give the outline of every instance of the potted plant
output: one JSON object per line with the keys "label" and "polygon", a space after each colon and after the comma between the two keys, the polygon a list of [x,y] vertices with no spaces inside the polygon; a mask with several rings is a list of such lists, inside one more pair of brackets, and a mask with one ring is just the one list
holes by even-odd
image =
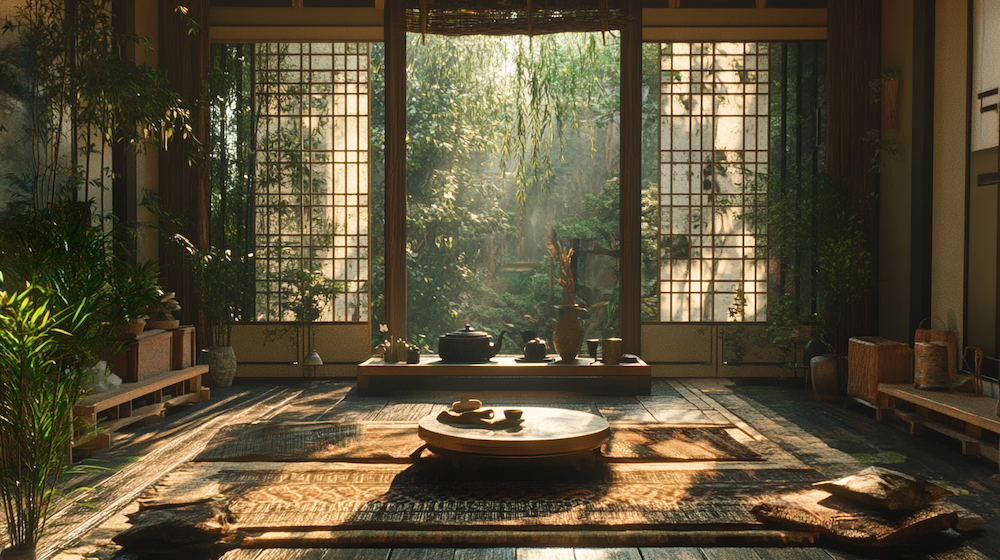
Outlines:
{"label": "potted plant", "polygon": [[231,335],[232,323],[236,317],[236,300],[239,288],[238,275],[240,263],[233,258],[231,251],[212,247],[203,251],[198,249],[187,239],[177,234],[174,238],[184,246],[188,253],[188,262],[192,275],[192,287],[205,321],[206,328],[205,339],[206,343],[205,354],[206,362],[209,366],[209,373],[202,379],[205,385],[212,388],[226,387],[232,384],[237,368],[237,361],[234,349],[231,345]]}
{"label": "potted plant", "polygon": [[0,554],[3,558],[35,558],[34,550],[45,528],[53,487],[59,479],[74,433],[73,408],[84,391],[95,356],[87,350],[92,347],[91,333],[100,302],[64,292],[58,282],[36,284],[29,282],[16,292],[0,291],[0,499],[3,503],[10,548]]}
{"label": "potted plant", "polygon": [[[318,320],[322,315],[324,308],[332,302],[333,298],[344,291],[344,286],[314,270],[294,269],[285,271],[282,277],[288,288],[281,292],[282,308],[294,314],[296,334],[299,339],[299,351],[301,356],[310,355],[302,360],[303,367],[307,366],[309,361],[323,363],[317,354],[311,354],[314,350],[312,323]],[[298,336],[304,325],[306,333],[304,337]]]}
{"label": "potted plant", "polygon": [[291,288],[281,292],[282,307],[286,310],[292,312],[297,322],[308,323],[318,320],[322,315],[323,310],[333,299],[337,295],[344,291],[343,285],[323,276],[320,272],[301,269],[297,269],[286,273],[283,277],[283,281]]}
{"label": "potted plant", "polygon": [[[830,332],[840,336],[849,305],[858,299],[871,279],[870,268],[871,256],[866,248],[864,227],[856,211],[850,208],[842,182],[824,175],[779,175],[758,176],[756,181],[749,182],[749,192],[756,203],[751,210],[741,216],[755,235],[759,245],[766,249],[768,259],[778,267],[779,273],[769,278],[768,321],[766,332],[772,344],[787,347],[807,330],[815,340]],[[842,353],[846,350],[846,340],[817,341],[816,346]]]}
{"label": "potted plant", "polygon": [[114,257],[108,260],[108,282],[106,316],[108,321],[115,326],[121,336],[132,337],[142,332],[145,325],[145,319],[151,311],[159,306],[163,292],[157,284],[158,268],[156,261],[151,260],[133,263]]}
{"label": "potted plant", "polygon": [[0,217],[0,259],[5,265],[0,277],[0,299],[0,494],[6,515],[8,548],[3,557],[32,558],[35,545],[45,528],[48,503],[74,436],[73,407],[83,397],[93,366],[101,355],[120,346],[105,318],[110,311],[106,279],[109,253],[114,243],[112,231],[94,220],[90,204],[61,200],[45,208]]}

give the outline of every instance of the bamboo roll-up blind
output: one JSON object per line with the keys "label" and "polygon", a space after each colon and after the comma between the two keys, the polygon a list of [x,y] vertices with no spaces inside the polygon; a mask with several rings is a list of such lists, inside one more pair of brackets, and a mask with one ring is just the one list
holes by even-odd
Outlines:
{"label": "bamboo roll-up blind", "polygon": [[494,35],[498,36],[519,35],[535,35],[568,32],[597,32],[624,29],[628,20],[628,13],[621,0],[455,0],[406,0],[406,26],[408,32],[454,36],[467,35]]}

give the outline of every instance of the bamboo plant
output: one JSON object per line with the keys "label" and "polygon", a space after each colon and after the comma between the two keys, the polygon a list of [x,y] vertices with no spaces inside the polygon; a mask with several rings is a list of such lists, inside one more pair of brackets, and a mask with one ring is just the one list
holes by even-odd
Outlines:
{"label": "bamboo plant", "polygon": [[90,366],[96,358],[88,350],[94,348],[92,326],[101,302],[95,299],[77,298],[62,291],[57,282],[47,285],[28,282],[16,291],[0,291],[0,495],[6,519],[6,535],[11,549],[30,555],[37,545],[45,528],[54,487],[60,476],[74,436],[73,408],[82,394],[90,375]]}

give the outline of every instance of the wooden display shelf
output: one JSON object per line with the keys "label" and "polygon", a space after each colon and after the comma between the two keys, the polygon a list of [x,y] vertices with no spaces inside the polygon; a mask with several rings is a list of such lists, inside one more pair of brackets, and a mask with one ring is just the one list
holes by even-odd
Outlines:
{"label": "wooden display shelf", "polygon": [[161,329],[153,329],[141,332],[130,340],[120,352],[105,357],[113,372],[121,378],[126,383],[140,381],[150,376],[174,369],[173,364],[174,360],[184,360],[181,356],[174,357],[174,332]]}
{"label": "wooden display shelf", "polygon": [[909,425],[911,433],[919,435],[929,429],[957,440],[961,443],[964,454],[984,457],[1000,465],[1000,452],[997,441],[1000,436],[1000,418],[996,414],[996,399],[959,393],[916,389],[912,384],[878,384],[879,400],[887,404],[876,409],[878,419],[898,418]]}
{"label": "wooden display shelf", "polygon": [[496,356],[490,362],[478,363],[442,363],[437,355],[421,356],[419,364],[407,364],[403,362],[387,364],[379,358],[370,358],[357,367],[357,387],[361,392],[369,391],[371,377],[457,377],[480,378],[580,378],[612,380],[626,392],[638,395],[650,395],[651,379],[651,367],[641,360],[636,363],[609,365],[594,363],[588,358],[579,358],[575,364],[563,364],[554,362],[540,363],[517,362],[514,356]]}
{"label": "wooden display shelf", "polygon": [[168,407],[209,399],[209,389],[201,386],[201,378],[208,370],[208,365],[196,365],[179,370],[165,371],[146,377],[140,381],[124,383],[117,389],[90,395],[80,401],[74,408],[75,417],[85,425],[81,430],[89,435],[74,441],[73,446],[84,448],[106,448],[111,446],[113,431],[149,416],[162,414]]}

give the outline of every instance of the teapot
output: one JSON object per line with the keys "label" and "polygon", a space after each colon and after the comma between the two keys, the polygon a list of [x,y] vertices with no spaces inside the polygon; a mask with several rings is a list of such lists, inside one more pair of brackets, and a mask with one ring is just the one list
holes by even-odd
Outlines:
{"label": "teapot", "polygon": [[540,362],[545,360],[547,353],[547,346],[544,340],[536,337],[526,342],[525,343],[523,348],[525,360],[534,362],[536,361]]}
{"label": "teapot", "polygon": [[506,330],[501,332],[495,344],[491,342],[488,333],[482,331],[474,330],[470,324],[466,324],[464,329],[440,336],[439,340],[438,353],[442,362],[453,363],[487,362],[499,353]]}

